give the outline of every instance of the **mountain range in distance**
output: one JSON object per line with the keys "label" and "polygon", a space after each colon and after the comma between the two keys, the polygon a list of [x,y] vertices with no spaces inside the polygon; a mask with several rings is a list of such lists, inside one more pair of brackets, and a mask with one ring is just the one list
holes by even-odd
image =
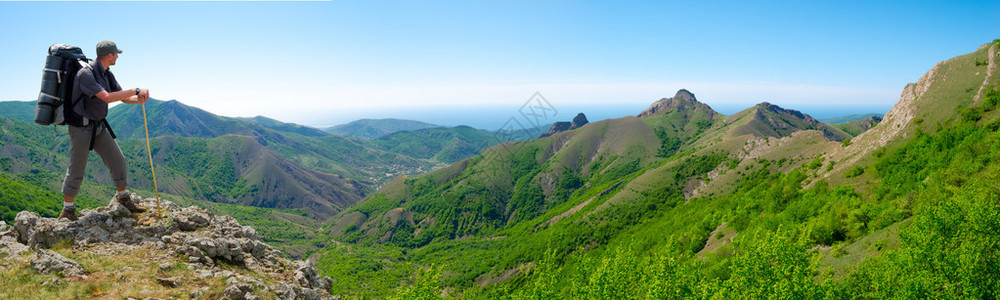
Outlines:
{"label": "mountain range in distance", "polygon": [[333,277],[347,279],[337,287],[351,295],[389,295],[411,276],[410,265],[443,266],[436,291],[475,297],[612,298],[766,297],[772,295],[806,298],[892,297],[995,298],[997,256],[997,166],[1000,119],[1000,39],[971,52],[937,63],[916,81],[905,86],[893,108],[884,115],[853,116],[830,125],[802,112],[763,102],[728,115],[719,113],[683,89],[635,115],[597,121],[526,142],[496,145],[482,154],[418,176],[400,177],[331,219],[327,232],[341,244],[321,250],[318,265]]}
{"label": "mountain range in distance", "polygon": [[[287,208],[308,208],[313,216],[324,219],[363,198],[396,175],[420,173],[479,154],[483,150],[499,143],[497,133],[465,126],[447,127],[416,121],[396,119],[364,119],[322,130],[260,116],[249,118],[234,118],[219,116],[175,100],[165,101],[152,100],[146,104],[147,120],[153,120],[149,127],[154,144],[162,148],[154,156],[154,163],[166,165],[159,173],[172,183],[162,186],[164,191],[172,194],[217,202],[264,207]],[[141,106],[119,104],[110,110],[108,118],[119,138],[125,141],[144,139]],[[0,103],[0,117],[32,123],[34,101],[5,101]],[[543,135],[551,135],[570,128],[556,130],[556,126],[546,124],[515,132],[513,141],[528,141]],[[205,164],[213,154],[231,161],[230,175],[212,179],[229,190],[206,183],[218,165]],[[200,164],[172,158],[191,149],[199,149],[204,156]],[[151,180],[140,176],[133,176],[138,187],[151,188]],[[140,151],[141,143],[124,142],[122,150]],[[57,173],[61,167],[50,162],[44,168]],[[277,199],[278,195],[292,195],[295,200]],[[105,174],[98,172],[88,176],[104,179]],[[586,117],[581,113],[576,117],[586,123]],[[56,148],[54,155],[60,155],[60,149]],[[137,158],[136,164],[144,164]],[[342,137],[330,132],[346,135]]]}

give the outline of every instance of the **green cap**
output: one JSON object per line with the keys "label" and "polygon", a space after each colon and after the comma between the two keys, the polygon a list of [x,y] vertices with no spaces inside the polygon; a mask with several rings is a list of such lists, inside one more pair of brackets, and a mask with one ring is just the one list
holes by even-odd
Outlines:
{"label": "green cap", "polygon": [[113,41],[105,40],[98,43],[96,48],[97,56],[100,57],[113,53],[122,53],[123,51],[117,48],[116,44]]}

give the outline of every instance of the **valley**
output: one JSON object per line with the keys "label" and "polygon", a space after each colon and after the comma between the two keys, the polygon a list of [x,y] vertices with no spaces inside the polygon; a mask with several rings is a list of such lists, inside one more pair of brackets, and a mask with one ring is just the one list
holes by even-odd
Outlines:
{"label": "valley", "polygon": [[[316,129],[263,117],[233,118],[218,116],[173,100],[147,102],[154,159],[161,195],[177,204],[196,205],[255,227],[266,242],[293,255],[312,259],[321,275],[333,277],[332,294],[358,298],[417,297],[508,298],[759,298],[780,295],[792,298],[888,297],[945,298],[991,298],[1000,283],[998,257],[1000,153],[1000,40],[940,63],[903,89],[896,105],[885,115],[857,115],[828,124],[793,109],[763,102],[730,115],[721,115],[684,88],[631,116],[588,122],[582,113],[569,124],[556,123],[545,136],[500,144],[494,133],[466,126],[448,127],[395,120],[381,127],[371,120],[353,124],[353,129]],[[0,215],[9,223],[20,209],[55,217],[68,142],[65,133],[30,123],[23,103],[0,103],[13,109],[0,115],[0,152]],[[131,185],[138,191],[152,195],[139,105],[114,106],[108,118],[129,161]],[[91,156],[80,203],[84,208],[102,206],[110,180],[95,155]]]}

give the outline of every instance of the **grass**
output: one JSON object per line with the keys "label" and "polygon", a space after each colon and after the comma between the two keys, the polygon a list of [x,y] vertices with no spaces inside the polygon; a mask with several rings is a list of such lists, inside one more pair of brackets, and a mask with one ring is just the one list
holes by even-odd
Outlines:
{"label": "grass", "polygon": [[[83,249],[65,245],[53,247],[52,250],[79,263],[86,273],[87,278],[63,278],[56,274],[40,274],[30,267],[31,263],[8,259],[0,261],[0,298],[7,299],[109,299],[142,298],[187,299],[192,291],[202,291],[205,299],[219,299],[227,286],[227,280],[224,276],[214,277],[200,277],[196,271],[188,269],[183,256],[151,246],[126,246],[121,249],[112,248],[121,246],[98,245]],[[277,281],[269,275],[256,273],[239,264],[232,264],[217,259],[217,264],[223,271],[229,271],[236,275],[246,276],[258,279],[266,285],[272,285]],[[157,278],[180,277],[182,284],[178,288],[170,288],[160,284]],[[254,287],[253,293],[265,299],[275,299],[277,295],[265,293],[262,287]],[[161,264],[170,264],[169,268],[159,269]],[[21,257],[26,258],[31,255],[24,253]]]}
{"label": "grass", "polygon": [[[819,263],[819,270],[821,274],[829,274],[834,280],[839,280],[852,271],[861,263],[867,259],[873,257],[880,255],[885,252],[897,248],[899,244],[899,232],[912,224],[913,219],[907,219],[898,222],[885,228],[869,234],[853,242],[847,243],[840,243],[830,248],[820,249],[819,253],[823,255]],[[839,248],[839,251],[833,251]]]}
{"label": "grass", "polygon": [[[39,274],[32,269],[29,263],[10,260],[6,260],[9,264],[0,266],[0,271],[7,280],[0,281],[0,298],[15,299],[80,299],[89,298],[118,299],[129,297],[186,298],[192,290],[208,287],[208,295],[215,294],[221,295],[226,282],[214,279],[196,279],[193,272],[179,266],[179,258],[168,254],[166,259],[161,256],[165,253],[149,247],[142,247],[108,254],[85,251],[75,251],[70,247],[57,247],[53,250],[79,263],[87,273],[88,278],[61,278],[55,274]],[[171,277],[180,276],[184,283],[180,288],[172,289],[159,284],[155,278]],[[165,262],[173,262],[175,266],[164,271],[159,270],[159,265]]]}

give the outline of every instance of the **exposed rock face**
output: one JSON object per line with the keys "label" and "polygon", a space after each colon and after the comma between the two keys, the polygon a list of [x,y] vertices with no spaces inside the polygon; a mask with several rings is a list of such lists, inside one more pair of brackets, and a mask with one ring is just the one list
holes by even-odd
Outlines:
{"label": "exposed rock face", "polygon": [[[789,136],[795,132],[805,130],[816,130],[821,132],[826,140],[831,141],[841,141],[851,136],[838,129],[829,126],[819,121],[808,115],[792,109],[785,109],[767,102],[763,102],[750,109],[750,118],[746,124],[736,129],[734,133],[738,135],[745,134],[751,134],[761,137],[774,137],[779,138]],[[736,114],[729,117],[726,122],[731,123],[745,117],[743,114]]]}
{"label": "exposed rock face", "polygon": [[870,129],[882,121],[882,117],[878,116],[872,116],[865,119],[859,121],[859,124],[862,130],[866,130]]}
{"label": "exposed rock face", "polygon": [[[85,278],[87,272],[78,263],[46,248],[69,243],[77,247],[75,251],[87,251],[88,246],[105,245],[112,247],[134,247],[138,245],[152,246],[165,252],[188,256],[189,269],[195,270],[202,278],[219,277],[228,278],[224,298],[237,299],[259,299],[260,291],[269,291],[277,294],[281,299],[333,299],[329,292],[332,282],[329,277],[319,278],[312,264],[300,261],[290,262],[277,250],[262,242],[256,231],[248,226],[241,226],[233,217],[216,215],[195,207],[182,208],[168,201],[160,200],[163,218],[155,219],[155,211],[139,215],[140,219],[112,199],[108,206],[79,211],[80,220],[73,222],[63,219],[43,218],[32,212],[23,211],[17,215],[13,227],[0,222],[0,251],[8,253],[7,257],[18,258],[22,252],[35,250],[28,260],[33,268],[42,273],[60,272],[64,276]],[[259,274],[266,274],[274,278],[277,284],[268,286],[258,279],[220,270],[216,264],[219,260],[242,265]],[[179,278],[156,278],[163,286],[173,287],[183,286]],[[150,208],[156,208],[155,199],[143,199],[133,194],[133,201]],[[163,264],[160,269],[169,269],[171,264]]]}
{"label": "exposed rock face", "polygon": [[694,94],[685,89],[681,89],[671,98],[665,98],[655,102],[648,108],[639,114],[638,117],[645,117],[665,114],[674,111],[691,111],[702,110],[707,112],[710,116],[710,118],[718,114],[704,103],[698,102]]}
{"label": "exposed rock face", "polygon": [[580,113],[576,116],[575,116],[571,122],[557,122],[552,125],[547,133],[541,135],[539,138],[543,138],[561,132],[575,129],[581,127],[589,122],[586,117],[583,113]]}

